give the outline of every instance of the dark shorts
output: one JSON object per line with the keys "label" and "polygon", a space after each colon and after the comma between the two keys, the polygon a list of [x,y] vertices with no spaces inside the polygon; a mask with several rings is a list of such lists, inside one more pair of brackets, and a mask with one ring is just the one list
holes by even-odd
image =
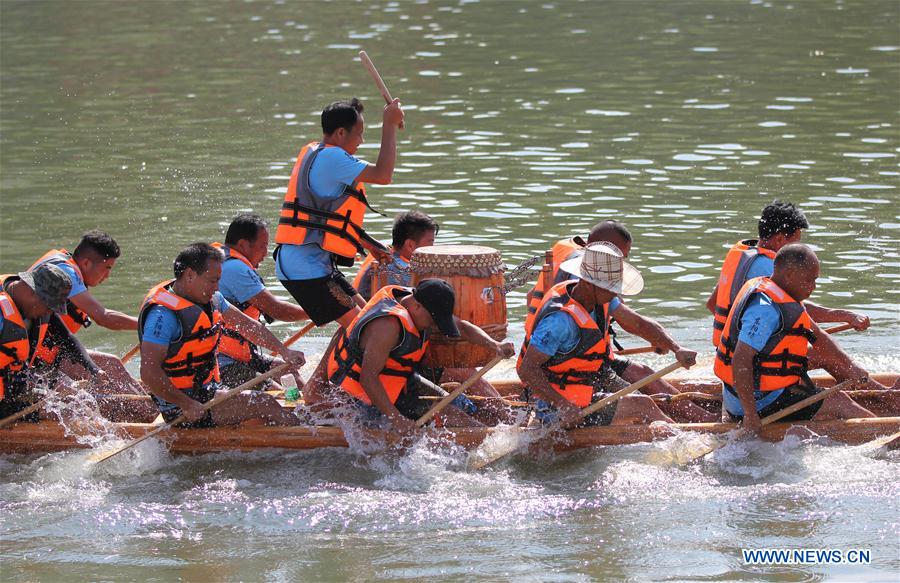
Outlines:
{"label": "dark shorts", "polygon": [[[771,403],[757,412],[761,419],[778,412],[822,391],[813,385],[799,384],[787,388]],[[779,422],[808,421],[818,412],[824,402],[821,400],[778,420]],[[737,394],[732,387],[725,385],[725,390],[729,391],[737,398]],[[730,416],[736,420],[743,420],[743,415],[735,415],[729,412]]]}
{"label": "dark shorts", "polygon": [[353,298],[357,293],[354,287],[347,280],[341,272],[336,270],[324,277],[305,280],[281,280],[282,284],[317,326],[322,326],[338,319],[356,306]]}
{"label": "dark shorts", "polygon": [[[257,374],[268,372],[274,365],[275,358],[271,356],[262,354],[254,354],[249,362],[245,363],[241,362],[234,362],[223,367],[220,367],[220,372],[221,384],[228,388],[233,388],[256,378]],[[271,385],[271,381],[267,380],[255,386],[252,390],[265,390]]]}
{"label": "dark shorts", "polygon": [[[160,411],[166,423],[170,423],[183,414],[181,410],[177,405],[168,402],[152,394],[153,399]],[[217,389],[221,388],[218,384],[212,383],[199,392],[192,389],[184,391],[187,396],[202,403],[206,403],[214,397]],[[211,413],[208,409],[205,416],[198,421],[192,422],[180,423],[176,426],[186,428],[206,428],[216,426],[211,417]]]}
{"label": "dark shorts", "polygon": [[622,357],[617,357],[609,361],[609,366],[614,373],[619,377],[623,377],[625,371],[629,365],[631,361],[629,359]]}
{"label": "dark shorts", "polygon": [[[623,388],[630,384],[615,373],[612,366],[604,366],[597,374],[592,383],[596,389],[592,397],[592,404]],[[584,418],[576,427],[586,427],[610,425],[615,415],[619,401],[615,401]],[[551,403],[538,398],[531,400],[537,419],[543,424],[551,424],[556,422],[558,418],[558,410]],[[522,395],[523,400],[528,401],[531,396],[527,389]]]}

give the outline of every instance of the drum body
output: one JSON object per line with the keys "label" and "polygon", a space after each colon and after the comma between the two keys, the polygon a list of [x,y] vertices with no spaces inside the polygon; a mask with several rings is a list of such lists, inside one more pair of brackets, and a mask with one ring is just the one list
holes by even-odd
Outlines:
{"label": "drum body", "polygon": [[[504,265],[498,251],[488,247],[468,245],[438,245],[418,248],[412,255],[410,266],[413,287],[422,279],[437,278],[449,282],[454,288],[456,296],[454,315],[478,326],[499,342],[505,339],[507,331],[507,309],[505,296],[501,291],[504,281]],[[424,361],[427,366],[449,368],[471,368],[485,365],[497,354],[491,349],[475,345],[457,338],[449,338],[441,334],[436,328],[431,328],[429,345]]]}

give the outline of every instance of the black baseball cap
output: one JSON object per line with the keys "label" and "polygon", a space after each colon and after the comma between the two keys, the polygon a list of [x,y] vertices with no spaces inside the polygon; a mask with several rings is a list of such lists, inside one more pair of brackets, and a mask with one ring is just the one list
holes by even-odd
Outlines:
{"label": "black baseball cap", "polygon": [[438,328],[446,337],[459,337],[460,333],[453,319],[453,311],[455,303],[455,292],[453,287],[445,281],[438,279],[426,279],[419,282],[413,292],[413,297],[429,312]]}

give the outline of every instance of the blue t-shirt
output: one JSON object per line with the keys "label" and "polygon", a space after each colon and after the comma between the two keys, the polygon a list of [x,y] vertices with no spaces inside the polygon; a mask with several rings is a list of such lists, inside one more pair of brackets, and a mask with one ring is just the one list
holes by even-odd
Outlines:
{"label": "blue t-shirt", "polygon": [[[366,162],[358,159],[339,147],[326,147],[319,153],[313,163],[309,174],[310,188],[320,198],[328,200],[339,198],[346,186],[355,184],[355,180],[367,166]],[[276,262],[276,275],[279,280],[304,280],[325,277],[332,272],[333,266],[330,254],[314,243],[303,245],[281,245]]]}
{"label": "blue t-shirt", "polygon": [[774,271],[774,260],[764,255],[758,254],[751,262],[747,272],[745,282],[750,279],[758,277],[771,277]]}
{"label": "blue t-shirt", "polygon": [[71,282],[72,286],[71,290],[68,295],[68,299],[87,291],[87,288],[82,278],[74,267],[66,263],[59,263],[57,265],[68,277]]}
{"label": "blue t-shirt", "polygon": [[[182,335],[182,329],[175,312],[161,305],[154,305],[149,310],[143,322],[142,333],[142,340],[155,344],[168,345],[178,340]],[[220,311],[223,315],[231,306],[218,290],[214,295],[214,302],[218,300],[220,307]]]}
{"label": "blue t-shirt", "polygon": [[[567,353],[576,347],[580,335],[579,328],[573,317],[564,311],[559,311],[540,320],[532,333],[530,344],[542,353],[551,357],[559,353]],[[609,313],[613,313],[622,304],[617,296],[610,302]],[[596,318],[596,309],[591,315]]]}
{"label": "blue t-shirt", "polygon": [[[219,290],[224,298],[231,304],[242,304],[248,301],[266,289],[264,282],[256,270],[237,259],[231,259],[224,262],[222,270],[222,276],[219,282]],[[217,356],[220,367],[224,367],[236,362],[220,351]]]}
{"label": "blue t-shirt", "polygon": [[[780,313],[769,297],[759,292],[751,298],[741,318],[741,327],[738,340],[748,345],[757,351],[761,350],[772,336],[781,329],[781,318]],[[778,398],[784,390],[776,390],[774,391],[755,391],[756,410],[758,411],[767,406]],[[723,393],[723,404],[730,414],[743,416],[743,409],[738,398],[726,389]]]}
{"label": "blue t-shirt", "polygon": [[219,291],[229,303],[238,304],[245,303],[266,289],[264,282],[256,270],[239,260],[230,258],[223,263],[222,274],[219,284]]}

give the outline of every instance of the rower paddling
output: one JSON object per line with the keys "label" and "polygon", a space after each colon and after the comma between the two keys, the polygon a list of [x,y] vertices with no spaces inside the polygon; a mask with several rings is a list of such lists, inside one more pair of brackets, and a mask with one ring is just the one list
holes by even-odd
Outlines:
{"label": "rower paddling", "polygon": [[[743,421],[743,428],[750,434],[758,433],[761,419],[793,405],[819,392],[807,376],[810,360],[810,345],[818,347],[818,360],[838,381],[868,377],[868,373],[860,367],[826,334],[812,321],[804,303],[814,290],[819,273],[819,260],[809,247],[795,243],[784,246],[775,256],[772,277],[759,277],[747,281],[738,293],[726,320],[716,353],[714,372],[723,382],[723,407],[732,417]],[[875,417],[873,413],[857,404],[845,394],[837,392],[823,400],[812,404],[786,417],[786,421],[861,418]]]}
{"label": "rower paddling", "polygon": [[243,392],[210,411],[202,405],[216,397],[216,391],[221,387],[217,351],[223,327],[228,326],[256,344],[277,351],[287,363],[302,367],[304,360],[303,352],[288,349],[263,326],[229,304],[217,290],[225,258],[220,250],[206,243],[194,243],[177,255],[174,265],[175,279],[162,282],[150,290],[142,306],[138,333],[141,346],[141,377],[151,392],[165,420],[170,422],[183,415],[189,425],[196,427],[236,424],[244,420],[260,418],[273,425],[297,425],[297,418],[284,410],[272,396],[264,392]]}
{"label": "rower paddling", "polygon": [[[224,244],[214,243],[213,246],[221,250],[225,256],[219,290],[227,301],[251,319],[257,320],[297,322],[307,319],[306,313],[297,305],[277,298],[268,290],[257,270],[268,253],[269,237],[268,224],[256,214],[244,213],[234,218],[228,228]],[[281,358],[270,356],[236,330],[226,325],[223,330],[218,355],[221,379],[224,386],[232,387],[242,384],[284,362]],[[269,383],[270,388],[281,389],[280,379],[272,379]],[[304,385],[295,370],[294,377],[299,389]]]}

